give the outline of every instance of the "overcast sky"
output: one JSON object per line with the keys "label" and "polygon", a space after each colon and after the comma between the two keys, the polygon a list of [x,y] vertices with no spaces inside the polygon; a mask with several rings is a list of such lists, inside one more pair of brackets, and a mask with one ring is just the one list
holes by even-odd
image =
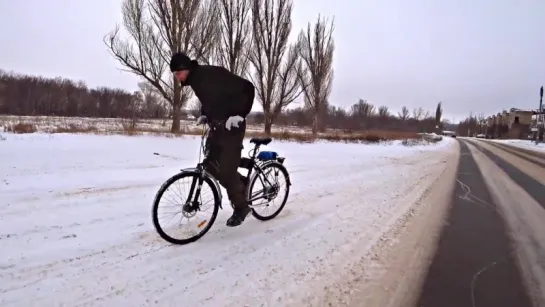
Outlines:
{"label": "overcast sky", "polygon": [[[315,22],[318,13],[336,17],[335,40],[336,48],[334,61],[335,77],[330,101],[334,104],[348,107],[362,97],[377,105],[386,105],[396,111],[406,104],[410,109],[421,106],[432,112],[438,101],[443,101],[446,118],[459,120],[470,112],[490,114],[512,107],[536,108],[539,102],[539,87],[545,83],[545,0],[313,0],[295,0],[295,9],[293,14],[294,30],[298,32],[310,21]],[[1,0],[0,5],[0,68],[28,74],[38,74],[50,77],[61,76],[85,81],[90,86],[111,86],[136,91],[138,79],[129,73],[118,71],[119,66],[109,54],[102,40],[103,36],[121,22],[121,0],[96,0],[90,1],[68,0]]]}

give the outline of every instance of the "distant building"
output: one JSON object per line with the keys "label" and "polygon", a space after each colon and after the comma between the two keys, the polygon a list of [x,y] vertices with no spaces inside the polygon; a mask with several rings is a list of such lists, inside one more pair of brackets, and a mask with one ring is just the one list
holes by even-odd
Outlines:
{"label": "distant building", "polygon": [[510,129],[514,124],[526,125],[530,125],[532,121],[533,110],[525,110],[513,108],[511,108],[509,114],[509,122],[508,124]]}
{"label": "distant building", "polygon": [[487,118],[485,122],[487,127],[486,131],[487,137],[494,138],[511,138],[526,139],[531,132],[533,110],[527,110],[515,108],[510,108],[509,111],[504,110],[500,113],[498,113]]}
{"label": "distant building", "polygon": [[524,110],[513,108],[511,108],[509,113],[508,130],[509,128],[507,138],[517,138],[519,139],[524,138],[528,138],[528,135],[532,132],[530,127],[532,122],[532,110]]}

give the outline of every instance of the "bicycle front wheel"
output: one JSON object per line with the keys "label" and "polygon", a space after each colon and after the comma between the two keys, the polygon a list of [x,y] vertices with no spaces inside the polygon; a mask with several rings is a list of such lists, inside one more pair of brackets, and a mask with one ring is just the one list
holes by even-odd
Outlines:
{"label": "bicycle front wheel", "polygon": [[[197,195],[200,174],[196,172],[182,172],[168,179],[161,187],[157,193],[153,203],[152,216],[155,229],[162,238],[170,243],[182,245],[196,241],[209,231],[217,216],[220,204],[219,194],[215,185],[210,178],[204,177],[199,195]],[[161,221],[164,217],[171,225],[164,225]]]}
{"label": "bicycle front wheel", "polygon": [[253,176],[248,191],[248,199],[250,199],[250,205],[252,209],[252,215],[257,219],[263,221],[269,220],[274,218],[281,212],[285,205],[289,196],[290,188],[288,173],[285,167],[278,163],[270,163],[262,167],[260,172]]}

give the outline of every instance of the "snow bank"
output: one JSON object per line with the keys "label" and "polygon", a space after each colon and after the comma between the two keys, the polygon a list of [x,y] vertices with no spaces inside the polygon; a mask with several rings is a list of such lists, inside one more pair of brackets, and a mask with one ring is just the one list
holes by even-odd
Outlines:
{"label": "snow bank", "polygon": [[544,152],[545,152],[545,143],[538,143],[536,146],[535,141],[530,140],[510,139],[504,140],[492,139],[489,141],[492,141],[509,145],[521,148],[530,149],[535,151]]}
{"label": "snow bank", "polygon": [[419,135],[421,135],[423,139],[433,141],[439,141],[443,139],[444,138],[440,135],[435,134],[437,133],[419,133]]}

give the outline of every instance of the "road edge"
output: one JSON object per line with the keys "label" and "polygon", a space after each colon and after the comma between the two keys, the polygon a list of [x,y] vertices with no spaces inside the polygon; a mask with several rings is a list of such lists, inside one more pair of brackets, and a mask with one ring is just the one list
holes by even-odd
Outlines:
{"label": "road edge", "polygon": [[446,165],[436,181],[432,183],[420,197],[413,207],[403,216],[398,221],[398,226],[391,229],[384,235],[390,243],[385,244],[381,251],[381,265],[387,270],[376,283],[381,286],[374,289],[373,297],[360,298],[366,301],[364,305],[357,297],[351,299],[349,306],[379,306],[383,307],[406,306],[414,306],[418,299],[420,289],[426,278],[429,265],[435,254],[442,227],[447,217],[450,206],[450,200],[454,191],[457,170],[460,157],[460,146],[457,140],[450,148],[445,160]]}

